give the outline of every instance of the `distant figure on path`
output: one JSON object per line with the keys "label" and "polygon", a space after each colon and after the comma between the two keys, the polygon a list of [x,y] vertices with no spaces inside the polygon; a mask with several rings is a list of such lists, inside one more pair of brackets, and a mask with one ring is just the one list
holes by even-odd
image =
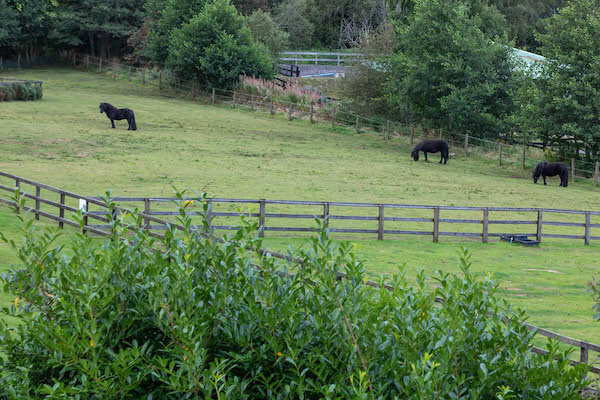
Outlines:
{"label": "distant figure on path", "polygon": [[440,163],[447,163],[449,153],[448,149],[448,145],[445,141],[441,140],[423,140],[417,144],[412,151],[411,156],[415,161],[419,161],[419,152],[423,151],[425,157],[425,161],[427,161],[427,153],[434,153],[441,152],[441,156]]}
{"label": "distant figure on path", "polygon": [[107,117],[110,119],[113,130],[115,127],[114,120],[121,120],[126,119],[129,125],[128,130],[137,130],[134,113],[131,109],[126,108],[118,109],[108,103],[100,103],[100,113],[106,113]]}
{"label": "distant figure on path", "polygon": [[552,163],[544,161],[537,164],[534,170],[532,175],[534,183],[536,183],[540,175],[541,175],[543,179],[544,185],[546,185],[546,176],[555,176],[559,175],[561,181],[559,186],[566,187],[568,186],[568,179],[569,173],[567,165],[561,162]]}

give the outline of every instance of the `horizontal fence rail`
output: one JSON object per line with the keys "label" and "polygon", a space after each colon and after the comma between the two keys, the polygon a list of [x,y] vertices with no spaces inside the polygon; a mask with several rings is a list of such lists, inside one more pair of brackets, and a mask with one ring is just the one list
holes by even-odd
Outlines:
{"label": "horizontal fence rail", "polygon": [[318,65],[319,63],[324,64],[333,64],[340,65],[344,63],[354,62],[366,59],[365,54],[357,53],[347,53],[325,52],[297,52],[289,51],[287,52],[281,52],[279,59],[281,61],[292,62],[296,65],[304,63],[304,64],[308,63]]}
{"label": "horizontal fence rail", "polygon": [[41,88],[43,88],[43,81],[32,80],[28,80],[11,78],[0,77],[0,86],[10,86],[19,83],[26,83],[38,85]]}
{"label": "horizontal fence rail", "polygon": [[[37,220],[42,217],[58,222],[59,227],[70,226],[81,229],[86,233],[104,236],[112,236],[108,225],[96,226],[88,223],[88,218],[97,221],[107,223],[108,206],[99,197],[85,196],[37,182],[15,175],[0,171],[0,178],[14,182],[13,187],[0,183],[0,192],[15,194],[15,190],[19,189],[20,197],[33,201],[35,206],[24,206],[22,210],[32,212]],[[540,210],[531,208],[434,206],[391,204],[379,204],[343,202],[298,201],[214,198],[205,200],[214,203],[234,204],[243,203],[259,206],[259,212],[250,212],[246,215],[260,218],[261,227],[265,228],[266,218],[311,218],[316,217],[308,214],[288,214],[284,216],[266,212],[266,205],[295,205],[323,207],[323,213],[316,218],[337,217],[330,212],[332,207],[357,207],[361,209],[377,207],[380,212],[384,209],[400,209],[433,210],[435,218],[404,218],[400,220],[433,223],[440,211],[484,211],[484,216],[491,211],[503,212],[510,211],[540,212]],[[173,202],[175,198],[163,197],[115,197],[111,199],[116,202],[143,202],[144,206],[139,213],[143,220],[143,224],[137,228],[147,230],[152,237],[164,238],[164,236],[151,230],[163,228],[168,224],[177,225],[169,221],[155,217],[158,215],[172,216],[175,211],[151,211],[151,203],[166,204]],[[592,364],[598,361],[600,357],[590,357],[590,352],[600,353],[600,345],[562,335],[549,330],[525,323],[526,327],[537,335],[553,339],[565,344],[579,349],[579,360],[570,360],[571,365],[588,364],[590,373],[600,374],[600,369]],[[600,215],[600,212],[570,210],[544,209],[541,215],[545,212],[580,215]],[[398,221],[400,218],[387,218],[381,212],[377,217],[365,219],[369,221],[376,221],[381,228],[368,231],[377,233],[384,232],[382,221]],[[304,260],[293,259],[282,253],[261,249],[261,254],[266,254],[295,263],[300,263]],[[83,205],[84,225],[82,226],[65,215],[65,211],[72,212],[82,211]],[[21,204],[0,195],[0,203],[18,208]],[[212,212],[210,218],[219,216],[230,217],[237,217],[240,213],[230,212]],[[132,209],[116,206],[113,212],[133,213]],[[532,353],[547,354],[546,350],[533,346]],[[68,199],[79,201],[79,208],[68,205]],[[365,285],[378,288],[381,284],[368,280]],[[36,190],[34,195],[25,190],[26,185]],[[42,205],[52,207],[54,212],[41,209]],[[49,199],[50,195],[58,195],[60,200],[56,201]],[[97,211],[88,211],[92,205],[101,209]],[[361,216],[350,216],[353,219],[366,220]],[[439,219],[439,222],[451,222],[448,220]],[[391,286],[385,285],[385,289],[392,290]],[[478,219],[467,223],[479,223]],[[444,302],[439,297],[435,302]],[[436,233],[427,231],[427,235]],[[349,216],[338,216],[343,219]],[[222,227],[229,229],[234,226]],[[266,229],[262,229],[261,236]],[[494,221],[502,223],[506,221]]]}

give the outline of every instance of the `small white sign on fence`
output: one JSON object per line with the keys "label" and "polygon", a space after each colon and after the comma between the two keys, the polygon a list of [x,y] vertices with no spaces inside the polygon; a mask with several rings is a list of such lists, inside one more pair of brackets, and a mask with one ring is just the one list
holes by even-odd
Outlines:
{"label": "small white sign on fence", "polygon": [[83,199],[79,199],[79,210],[81,210],[83,212],[87,212],[87,201]]}

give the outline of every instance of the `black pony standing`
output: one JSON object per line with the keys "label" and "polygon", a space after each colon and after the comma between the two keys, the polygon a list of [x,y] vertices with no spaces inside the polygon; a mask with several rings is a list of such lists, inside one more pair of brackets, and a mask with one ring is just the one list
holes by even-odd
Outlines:
{"label": "black pony standing", "polygon": [[134,113],[131,109],[126,108],[118,109],[108,103],[100,103],[100,113],[106,113],[107,117],[110,119],[113,130],[115,127],[114,120],[121,120],[126,119],[129,125],[128,130],[137,130]]}
{"label": "black pony standing", "polygon": [[566,187],[568,186],[568,177],[569,173],[566,164],[560,162],[552,163],[544,161],[537,164],[534,170],[532,175],[534,183],[536,183],[540,175],[541,175],[543,179],[544,185],[546,185],[546,176],[554,176],[559,175],[561,181],[559,186]]}
{"label": "black pony standing", "polygon": [[441,156],[440,163],[446,164],[448,159],[449,152],[448,145],[445,141],[441,140],[423,140],[417,144],[412,151],[411,156],[415,161],[419,161],[419,152],[424,151],[425,161],[427,161],[427,153],[435,153],[440,152]]}

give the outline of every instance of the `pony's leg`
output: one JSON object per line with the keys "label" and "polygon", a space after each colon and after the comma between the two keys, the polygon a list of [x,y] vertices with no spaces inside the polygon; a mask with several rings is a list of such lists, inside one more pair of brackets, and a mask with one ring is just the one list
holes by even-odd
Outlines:
{"label": "pony's leg", "polygon": [[427,154],[427,152],[424,152],[425,161],[428,161]]}
{"label": "pony's leg", "polygon": [[546,185],[546,176],[544,175],[542,175],[543,179],[544,185]]}
{"label": "pony's leg", "polygon": [[116,129],[115,128],[114,120],[112,119],[111,119],[112,129]]}

